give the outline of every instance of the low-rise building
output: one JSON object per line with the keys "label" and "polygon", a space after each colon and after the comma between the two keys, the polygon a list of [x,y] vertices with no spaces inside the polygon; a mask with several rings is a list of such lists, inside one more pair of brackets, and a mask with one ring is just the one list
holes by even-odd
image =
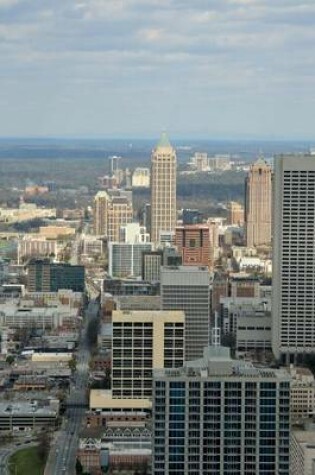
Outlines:
{"label": "low-rise building", "polygon": [[70,236],[74,236],[76,231],[75,228],[68,226],[64,225],[64,226],[59,225],[54,226],[52,225],[50,226],[41,226],[39,229],[39,235],[48,238],[53,239],[57,239],[61,237]]}
{"label": "low-rise building", "polygon": [[24,305],[22,306],[18,303],[11,302],[13,303],[0,303],[0,326],[15,328],[19,328],[23,327],[30,328],[38,328],[44,330],[48,328],[56,328],[64,326],[72,327],[76,327],[78,323],[78,309],[69,309],[69,307],[60,305],[57,307],[33,307],[30,305]]}
{"label": "low-rise building", "polygon": [[313,424],[309,429],[301,430],[303,428],[296,428],[291,431],[290,446],[290,468],[289,475],[313,475],[315,472],[315,428]]}
{"label": "low-rise building", "polygon": [[53,428],[57,425],[58,410],[50,406],[39,406],[37,402],[29,403],[23,401],[23,402],[16,403],[0,402],[0,432],[11,432],[14,434],[15,432],[28,431],[42,428],[44,426],[46,430],[50,427]]}
{"label": "low-rise building", "polygon": [[241,315],[236,318],[236,347],[237,351],[248,353],[252,351],[263,351],[261,352],[271,351],[271,339],[272,335],[271,322],[271,312],[266,312],[265,314],[258,316],[254,313],[254,315]]}
{"label": "low-rise building", "polygon": [[135,188],[149,188],[150,186],[150,170],[147,168],[143,168],[137,167],[134,171],[132,175],[132,187]]}
{"label": "low-rise building", "polygon": [[45,237],[41,237],[34,235],[28,235],[18,240],[18,262],[26,258],[33,257],[42,257],[57,256],[60,248],[60,245],[57,240],[52,239],[48,239]]}
{"label": "low-rise building", "polygon": [[302,367],[298,367],[291,365],[288,371],[291,377],[291,390],[290,405],[291,421],[300,422],[315,415],[315,379],[313,373],[308,368]]}
{"label": "low-rise building", "polygon": [[113,397],[112,390],[106,390],[92,389],[90,392],[89,406],[91,411],[105,411],[110,412],[114,411],[129,412],[135,412],[144,411],[149,413],[151,412],[152,404],[151,400],[147,398],[123,398]]}
{"label": "low-rise building", "polygon": [[[237,322],[240,317],[248,317],[249,319],[252,317],[270,317],[271,313],[271,303],[270,299],[263,299],[259,297],[220,297],[220,308],[221,326],[223,333],[227,333],[236,335],[237,329]],[[241,331],[249,331],[253,330],[254,324],[259,323],[253,321],[253,325],[250,325],[250,321],[246,320],[241,327],[245,327]],[[269,327],[270,323],[264,321],[264,326]],[[240,339],[247,336],[244,334],[239,334]]]}

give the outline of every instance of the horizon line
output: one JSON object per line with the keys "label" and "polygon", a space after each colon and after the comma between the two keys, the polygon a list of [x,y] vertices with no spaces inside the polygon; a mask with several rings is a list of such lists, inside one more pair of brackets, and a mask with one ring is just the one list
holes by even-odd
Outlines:
{"label": "horizon line", "polygon": [[[159,136],[148,136],[144,137],[127,135],[119,137],[115,135],[109,136],[105,136],[97,135],[93,136],[89,135],[44,135],[46,136],[38,135],[13,135],[5,136],[0,136],[0,141],[9,140],[109,140],[130,141],[134,140],[139,141],[157,141]],[[315,137],[312,138],[308,137],[285,137],[281,136],[277,137],[265,137],[267,136],[255,137],[241,136],[235,137],[231,136],[214,138],[215,137],[197,136],[193,136],[189,137],[175,134],[172,136],[170,133],[171,141],[182,141],[186,142],[195,140],[213,142],[220,142],[224,141],[231,142],[235,141],[254,142],[262,141],[269,142],[314,142],[315,147]]]}

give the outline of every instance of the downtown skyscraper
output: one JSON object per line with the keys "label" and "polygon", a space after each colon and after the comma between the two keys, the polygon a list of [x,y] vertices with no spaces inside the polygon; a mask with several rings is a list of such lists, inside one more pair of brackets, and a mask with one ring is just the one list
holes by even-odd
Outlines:
{"label": "downtown skyscraper", "polygon": [[245,184],[245,209],[246,231],[246,239],[248,247],[253,247],[266,245],[270,245],[271,241],[271,224],[272,180],[272,169],[263,158],[259,158],[250,168]]}
{"label": "downtown skyscraper", "polygon": [[185,314],[185,360],[188,361],[202,357],[204,348],[209,345],[210,333],[210,290],[209,288],[210,276],[208,267],[186,266],[163,266],[161,269],[161,304],[163,310],[182,310]]}
{"label": "downtown skyscraper", "polygon": [[159,242],[161,232],[175,231],[176,221],[176,153],[169,141],[167,135],[163,133],[159,142],[152,153],[151,162],[151,241],[155,243]]}
{"label": "downtown skyscraper", "polygon": [[153,453],[152,475],[289,475],[290,407],[290,378],[286,370],[256,367],[248,362],[231,359],[228,347],[213,346],[205,349],[201,359],[185,363],[183,368],[154,370],[153,387]]}
{"label": "downtown skyscraper", "polygon": [[315,157],[308,155],[283,155],[275,158],[273,218],[273,294],[272,309],[273,339],[272,344],[275,357],[284,361],[294,361],[298,355],[315,353]]}

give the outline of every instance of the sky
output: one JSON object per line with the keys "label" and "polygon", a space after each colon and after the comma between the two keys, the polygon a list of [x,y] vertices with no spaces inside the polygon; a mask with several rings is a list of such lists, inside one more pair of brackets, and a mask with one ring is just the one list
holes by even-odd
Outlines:
{"label": "sky", "polygon": [[315,0],[0,0],[0,136],[41,137],[157,137],[163,129],[172,137],[218,139],[238,138],[291,139],[315,139]]}

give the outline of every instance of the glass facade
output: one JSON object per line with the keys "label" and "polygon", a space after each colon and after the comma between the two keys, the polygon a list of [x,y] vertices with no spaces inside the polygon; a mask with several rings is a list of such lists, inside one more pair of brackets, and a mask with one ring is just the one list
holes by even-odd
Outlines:
{"label": "glass facade", "polygon": [[155,378],[154,385],[153,411],[154,417],[153,475],[276,475],[289,475],[289,416],[290,394],[289,382],[273,380],[265,381],[261,378],[245,379],[226,378],[206,380],[185,378],[181,380],[169,378],[161,379]]}

